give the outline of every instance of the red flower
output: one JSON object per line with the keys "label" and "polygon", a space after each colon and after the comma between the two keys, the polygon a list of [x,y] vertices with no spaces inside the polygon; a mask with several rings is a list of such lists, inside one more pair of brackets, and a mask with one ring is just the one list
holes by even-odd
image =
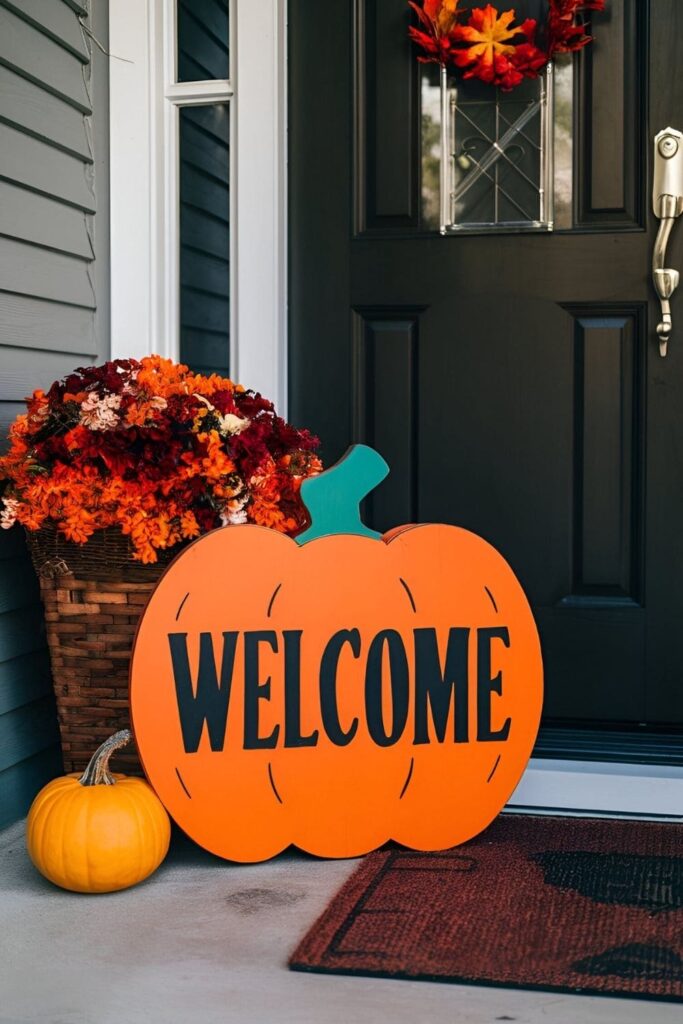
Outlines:
{"label": "red flower", "polygon": [[547,25],[548,43],[548,53],[549,59],[556,53],[577,51],[590,43],[593,38],[585,32],[584,24],[576,24],[576,16],[586,11],[603,11],[605,6],[605,0],[549,0],[549,9]]}
{"label": "red flower", "polygon": [[[536,78],[540,70],[546,66],[548,62],[547,54],[532,42],[516,44],[514,55],[511,55],[510,60],[514,67],[517,73],[521,73],[523,77],[532,78]],[[504,84],[503,89],[507,88]]]}

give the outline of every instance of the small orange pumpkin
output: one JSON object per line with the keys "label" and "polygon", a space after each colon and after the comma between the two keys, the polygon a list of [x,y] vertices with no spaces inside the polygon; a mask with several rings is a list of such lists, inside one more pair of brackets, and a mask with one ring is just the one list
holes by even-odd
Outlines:
{"label": "small orange pumpkin", "polygon": [[108,765],[111,754],[131,739],[130,730],[121,730],[105,741],[95,753],[81,777],[77,773],[58,778],[47,784],[36,797],[30,809],[27,822],[27,847],[32,862],[45,877],[62,888],[85,893],[111,892],[129,887],[145,879],[161,864],[168,850],[170,839],[170,821],[163,806],[147,782],[142,779],[109,773]]}
{"label": "small orange pumpkin", "polygon": [[466,841],[488,825],[509,799],[527,763],[537,733],[542,703],[542,664],[536,625],[522,589],[503,557],[479,536],[453,525],[404,526],[381,536],[362,525],[357,503],[389,470],[376,452],[358,445],[341,463],[301,487],[313,525],[296,539],[253,525],[227,527],[205,535],[180,554],[161,579],[141,619],[131,664],[131,708],[136,740],[147,775],[175,820],[197,843],[226,858],[249,862],[270,857],[292,843],[316,855],[337,857],[357,856],[393,839],[414,848],[435,850]]}

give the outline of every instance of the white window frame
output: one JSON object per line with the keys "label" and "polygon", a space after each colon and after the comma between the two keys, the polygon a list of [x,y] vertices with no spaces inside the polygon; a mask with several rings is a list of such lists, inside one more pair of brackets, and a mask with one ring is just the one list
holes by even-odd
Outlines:
{"label": "white window frame", "polygon": [[221,102],[230,103],[230,373],[235,380],[270,397],[283,416],[287,414],[286,121],[286,0],[230,0],[230,80],[186,83],[176,83],[176,0],[109,0],[111,253],[111,358],[139,357],[152,353],[179,358],[179,250],[178,107]]}
{"label": "white window frame", "polygon": [[[141,356],[154,352],[177,359],[179,350],[177,107],[183,104],[229,101],[231,105],[231,376],[270,397],[284,416],[287,412],[286,0],[231,0],[231,79],[226,82],[175,84],[175,0],[109,0],[110,40],[111,277],[111,357]],[[683,818],[683,768],[533,759],[510,801],[509,809]]]}

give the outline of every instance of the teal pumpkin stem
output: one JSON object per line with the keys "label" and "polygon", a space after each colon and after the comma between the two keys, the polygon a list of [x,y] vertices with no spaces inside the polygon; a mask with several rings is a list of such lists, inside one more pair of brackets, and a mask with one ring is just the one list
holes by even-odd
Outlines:
{"label": "teal pumpkin stem", "polygon": [[304,544],[317,538],[335,534],[358,535],[380,540],[381,534],[362,524],[359,504],[389,474],[389,467],[383,458],[373,449],[361,443],[350,447],[337,463],[317,476],[304,480],[301,487],[301,498],[310,515],[311,525],[294,538],[298,544]]}

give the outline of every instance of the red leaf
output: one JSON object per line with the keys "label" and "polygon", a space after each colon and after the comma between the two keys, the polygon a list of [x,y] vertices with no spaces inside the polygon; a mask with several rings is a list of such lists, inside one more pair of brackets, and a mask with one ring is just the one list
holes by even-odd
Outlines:
{"label": "red leaf", "polygon": [[585,30],[584,24],[576,23],[576,16],[586,11],[593,11],[600,12],[604,10],[606,0],[549,0],[549,9],[547,26],[548,38],[548,55],[551,59],[555,53],[574,52],[582,48],[591,42],[592,38]]}

